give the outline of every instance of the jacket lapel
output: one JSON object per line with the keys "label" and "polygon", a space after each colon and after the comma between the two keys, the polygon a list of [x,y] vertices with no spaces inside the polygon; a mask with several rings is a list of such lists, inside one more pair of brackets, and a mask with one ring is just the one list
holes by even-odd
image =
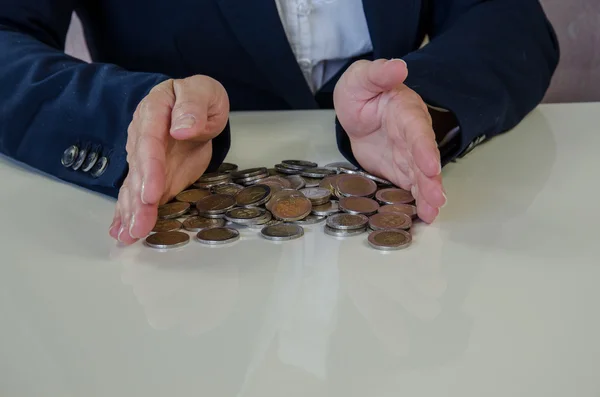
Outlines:
{"label": "jacket lapel", "polygon": [[240,43],[241,43],[272,86],[272,90],[282,97],[293,109],[307,109],[316,108],[317,104],[310,89],[305,80],[289,44],[276,7],[275,0],[216,0],[223,14]]}

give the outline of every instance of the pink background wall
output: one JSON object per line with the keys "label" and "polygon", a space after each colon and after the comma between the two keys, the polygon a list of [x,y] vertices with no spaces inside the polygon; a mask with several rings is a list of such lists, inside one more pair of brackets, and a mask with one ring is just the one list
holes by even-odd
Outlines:
{"label": "pink background wall", "polygon": [[[567,102],[600,101],[600,0],[541,0],[544,7],[558,34],[561,47],[561,61],[545,100],[547,102]],[[81,34],[81,25],[75,17],[67,41],[66,52],[88,61],[90,59]]]}

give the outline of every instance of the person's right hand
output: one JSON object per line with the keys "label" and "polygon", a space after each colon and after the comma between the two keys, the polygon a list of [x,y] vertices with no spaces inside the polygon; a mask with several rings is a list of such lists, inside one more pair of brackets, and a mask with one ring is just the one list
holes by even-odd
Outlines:
{"label": "person's right hand", "polygon": [[210,162],[212,154],[212,140],[222,132],[226,125],[229,113],[229,99],[223,86],[214,79],[204,76],[195,76],[182,80],[168,80],[156,86],[138,106],[129,127],[126,148],[128,155],[129,172],[119,192],[114,218],[108,233],[114,238],[127,245],[147,236],[156,224],[158,206],[165,203],[194,182],[204,173]]}

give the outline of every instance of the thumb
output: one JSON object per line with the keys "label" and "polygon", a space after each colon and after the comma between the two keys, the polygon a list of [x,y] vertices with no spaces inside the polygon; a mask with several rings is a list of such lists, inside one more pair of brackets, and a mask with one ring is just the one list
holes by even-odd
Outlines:
{"label": "thumb", "polygon": [[229,111],[229,102],[227,94],[223,86],[215,80],[206,76],[195,76],[182,80],[175,80],[173,84],[175,101],[171,114],[171,124],[170,133],[173,138],[179,140],[189,140],[205,142],[214,138],[224,129],[227,122]]}
{"label": "thumb", "polygon": [[406,62],[401,59],[393,59],[389,60],[381,59],[373,61],[359,61],[354,63],[351,67],[352,69],[348,76],[350,80],[348,83],[354,90],[365,91],[370,94],[370,97],[375,96],[393,89],[404,83],[408,75],[408,70]]}

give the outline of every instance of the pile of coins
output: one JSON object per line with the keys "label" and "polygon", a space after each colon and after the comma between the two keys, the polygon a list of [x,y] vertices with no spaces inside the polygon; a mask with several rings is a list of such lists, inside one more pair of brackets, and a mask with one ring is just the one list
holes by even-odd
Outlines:
{"label": "pile of coins", "polygon": [[240,228],[254,229],[265,239],[275,241],[296,240],[304,235],[304,226],[325,223],[323,229],[325,234],[336,237],[349,237],[369,233],[368,242],[371,247],[380,250],[395,250],[407,247],[412,241],[410,230],[417,213],[413,197],[410,192],[394,186],[388,181],[369,174],[345,162],[328,164],[322,167],[313,162],[301,160],[285,160],[271,168],[263,167],[241,170],[235,164],[223,163],[217,172],[203,175],[191,186],[177,195],[172,201],[158,208],[158,220],[151,234],[144,240],[147,246],[158,249],[176,248],[188,244],[191,236],[184,231],[196,233],[196,242],[208,245],[220,245],[234,242],[240,238]]}

